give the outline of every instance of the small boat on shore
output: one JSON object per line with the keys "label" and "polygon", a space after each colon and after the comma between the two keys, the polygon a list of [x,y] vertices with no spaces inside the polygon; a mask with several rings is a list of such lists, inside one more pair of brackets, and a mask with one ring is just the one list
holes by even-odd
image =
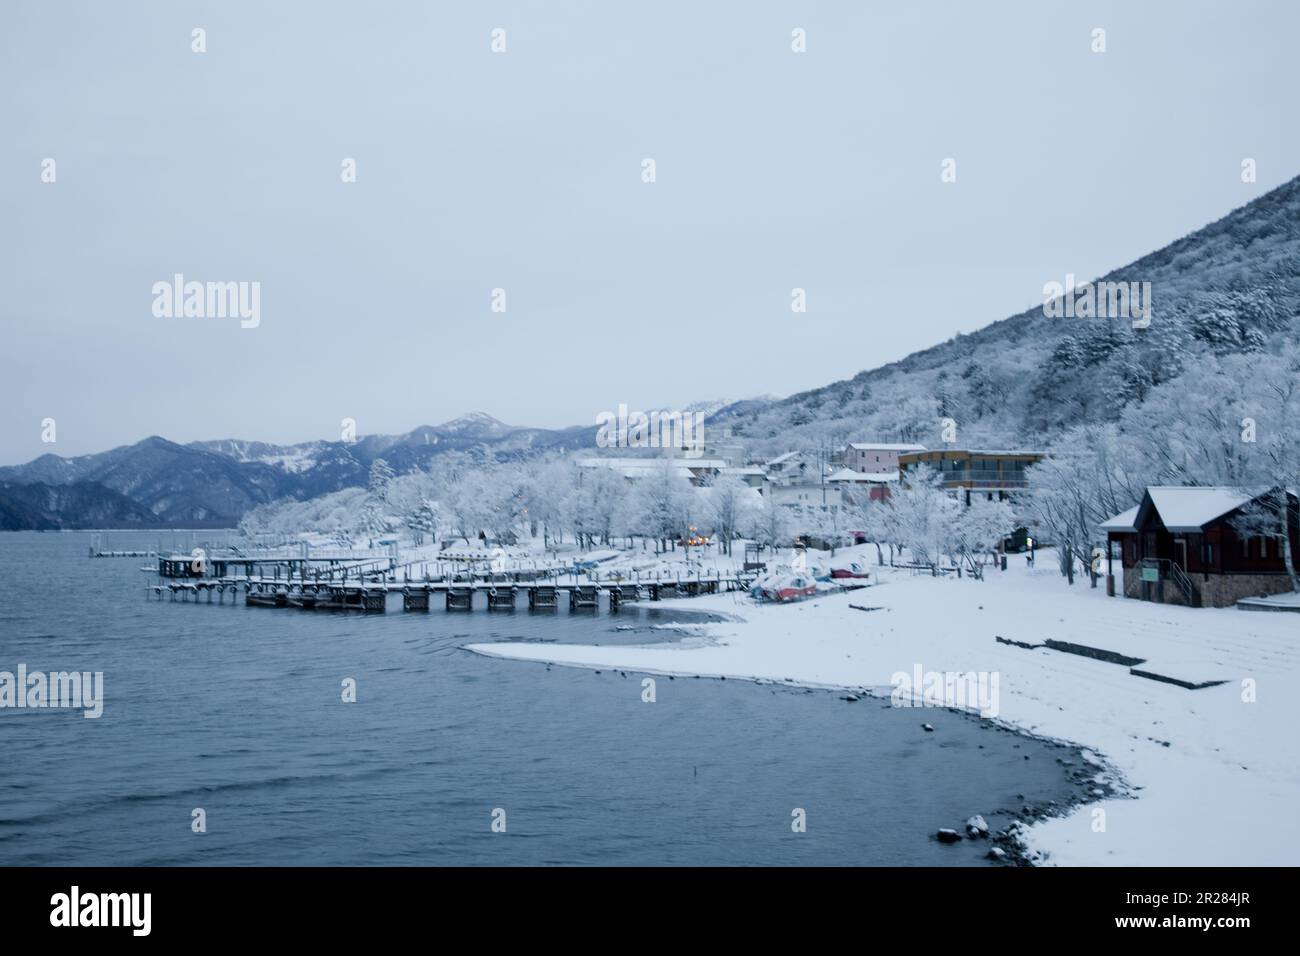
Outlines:
{"label": "small boat on shore", "polygon": [[751,593],[757,600],[782,603],[799,600],[815,595],[817,591],[816,580],[807,574],[774,573],[759,579],[752,588]]}
{"label": "small boat on shore", "polygon": [[866,579],[870,577],[870,573],[865,566],[857,562],[850,562],[846,565],[839,567],[833,567],[831,571],[831,579]]}

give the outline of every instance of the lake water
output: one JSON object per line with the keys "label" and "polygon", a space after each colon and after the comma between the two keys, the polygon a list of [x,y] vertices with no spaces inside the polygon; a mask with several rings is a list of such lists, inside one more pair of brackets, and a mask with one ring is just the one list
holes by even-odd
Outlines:
{"label": "lake water", "polygon": [[[1078,756],[1055,745],[995,730],[985,722],[943,711],[895,710],[879,699],[847,703],[838,694],[729,681],[658,677],[657,703],[642,703],[640,676],[489,659],[461,649],[466,643],[522,639],[606,643],[673,639],[673,632],[653,627],[690,616],[638,606],[612,614],[451,613],[359,615],[239,606],[146,600],[144,559],[88,559],[89,534],[0,533],[0,671],[104,671],[104,716],[94,721],[73,710],[0,709],[0,865],[673,864],[984,864],[985,841],[940,845],[931,835],[981,812],[995,828],[1010,822],[1010,808],[1070,799],[1076,790],[1059,758]],[[103,547],[191,546],[190,535],[103,534]],[[344,678],[357,680],[357,703],[340,701]],[[807,832],[791,832],[792,809],[806,810]],[[193,809],[205,810],[207,833],[191,832]],[[505,810],[506,833],[491,832],[493,809]]]}

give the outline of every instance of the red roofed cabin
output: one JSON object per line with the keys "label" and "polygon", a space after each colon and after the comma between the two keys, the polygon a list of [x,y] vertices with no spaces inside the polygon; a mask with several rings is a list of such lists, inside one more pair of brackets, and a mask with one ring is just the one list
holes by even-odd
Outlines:
{"label": "red roofed cabin", "polygon": [[[1261,537],[1241,538],[1231,524],[1248,504],[1259,499],[1231,487],[1148,487],[1139,505],[1103,523],[1112,555],[1118,543],[1125,597],[1190,606],[1227,607],[1243,598],[1285,593],[1293,588],[1284,564],[1280,540]],[[1288,524],[1293,564],[1300,571],[1300,514],[1295,493],[1288,493]]]}

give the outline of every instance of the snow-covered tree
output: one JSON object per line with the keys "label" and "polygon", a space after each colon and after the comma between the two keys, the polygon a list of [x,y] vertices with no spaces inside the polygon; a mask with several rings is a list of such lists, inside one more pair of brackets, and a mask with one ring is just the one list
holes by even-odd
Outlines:
{"label": "snow-covered tree", "polygon": [[773,502],[770,498],[764,498],[748,517],[746,533],[760,548],[769,548],[773,550],[790,545],[793,537],[792,524],[789,509]]}
{"label": "snow-covered tree", "polygon": [[395,477],[395,473],[385,460],[381,458],[375,458],[372,463],[368,473],[367,490],[377,499],[385,498],[389,486]]}
{"label": "snow-covered tree", "polygon": [[1239,486],[1244,493],[1258,496],[1235,522],[1235,532],[1245,537],[1261,536],[1272,540],[1282,557],[1293,591],[1300,591],[1300,579],[1297,575],[1290,531],[1300,519],[1290,504],[1296,489],[1300,487],[1300,345],[1291,342],[1278,356],[1256,357],[1246,402],[1257,411],[1249,420],[1249,432],[1244,425],[1239,436],[1241,443],[1251,449],[1247,459],[1246,480]]}
{"label": "snow-covered tree", "polygon": [[566,502],[577,482],[578,470],[571,461],[557,458],[545,462],[534,469],[530,495],[527,503],[530,531],[535,536],[539,527],[542,533],[544,546],[548,547],[558,543],[563,533],[566,515]]}
{"label": "snow-covered tree", "polygon": [[1062,574],[1073,584],[1076,565],[1090,567],[1093,549],[1106,547],[1106,536],[1098,529],[1101,523],[1136,504],[1158,473],[1149,453],[1113,423],[1082,425],[1068,431],[1048,448],[1046,458],[1028,469],[1028,493],[1020,498],[1019,507],[1024,522],[1037,529],[1037,537],[1055,544]]}
{"label": "snow-covered tree", "polygon": [[908,471],[907,479],[894,488],[888,501],[888,510],[884,525],[890,539],[909,552],[914,562],[936,568],[945,554],[951,553],[951,543],[960,503],[942,488],[942,475],[925,465]]}
{"label": "snow-covered tree", "polygon": [[427,498],[423,498],[415,508],[405,515],[405,523],[412,535],[415,545],[422,545],[426,537],[432,539],[436,538],[439,526],[439,512],[437,503]]}
{"label": "snow-covered tree", "polygon": [[891,538],[888,524],[889,510],[887,500],[871,500],[869,488],[846,488],[842,493],[843,522],[846,530],[864,534],[867,540],[876,547],[878,564],[883,565],[885,563],[882,545],[888,545],[892,564],[894,542]]}
{"label": "snow-covered tree", "polygon": [[1017,523],[1014,510],[1009,502],[976,499],[967,507],[959,507],[953,518],[948,548],[955,564],[959,565],[965,564],[976,578],[983,578],[984,555],[991,555],[1006,537],[1014,531]]}
{"label": "snow-covered tree", "polygon": [[462,474],[457,480],[449,482],[443,502],[445,517],[454,533],[468,541],[478,536],[491,520],[485,506],[482,491],[483,476],[477,474]]}
{"label": "snow-covered tree", "polygon": [[590,547],[597,541],[608,545],[619,529],[628,490],[628,482],[621,474],[605,468],[582,469],[577,485],[567,495],[563,510],[580,546]]}
{"label": "snow-covered tree", "polygon": [[757,495],[755,490],[735,476],[722,474],[705,489],[705,499],[707,503],[707,512],[711,517],[722,553],[731,556],[733,540],[748,523],[750,512],[757,507]]}
{"label": "snow-covered tree", "polygon": [[478,482],[480,495],[479,508],[482,523],[496,541],[510,541],[527,518],[527,505],[530,495],[531,479],[527,470],[517,463],[512,462],[487,466],[481,469]]}
{"label": "snow-covered tree", "polygon": [[663,459],[633,483],[629,512],[632,517],[631,523],[644,535],[657,541],[660,550],[666,549],[669,542],[674,542],[686,533],[695,510],[694,489],[680,473],[673,460]]}

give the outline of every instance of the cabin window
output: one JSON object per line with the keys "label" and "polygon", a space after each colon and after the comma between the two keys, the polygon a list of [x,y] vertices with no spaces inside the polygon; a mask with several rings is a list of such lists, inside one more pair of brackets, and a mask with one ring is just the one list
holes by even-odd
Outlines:
{"label": "cabin window", "polygon": [[1212,566],[1214,561],[1213,552],[1213,545],[1209,543],[1203,543],[1201,549],[1201,561],[1204,566]]}
{"label": "cabin window", "polygon": [[1264,536],[1260,536],[1260,558],[1268,558],[1268,538]]}

